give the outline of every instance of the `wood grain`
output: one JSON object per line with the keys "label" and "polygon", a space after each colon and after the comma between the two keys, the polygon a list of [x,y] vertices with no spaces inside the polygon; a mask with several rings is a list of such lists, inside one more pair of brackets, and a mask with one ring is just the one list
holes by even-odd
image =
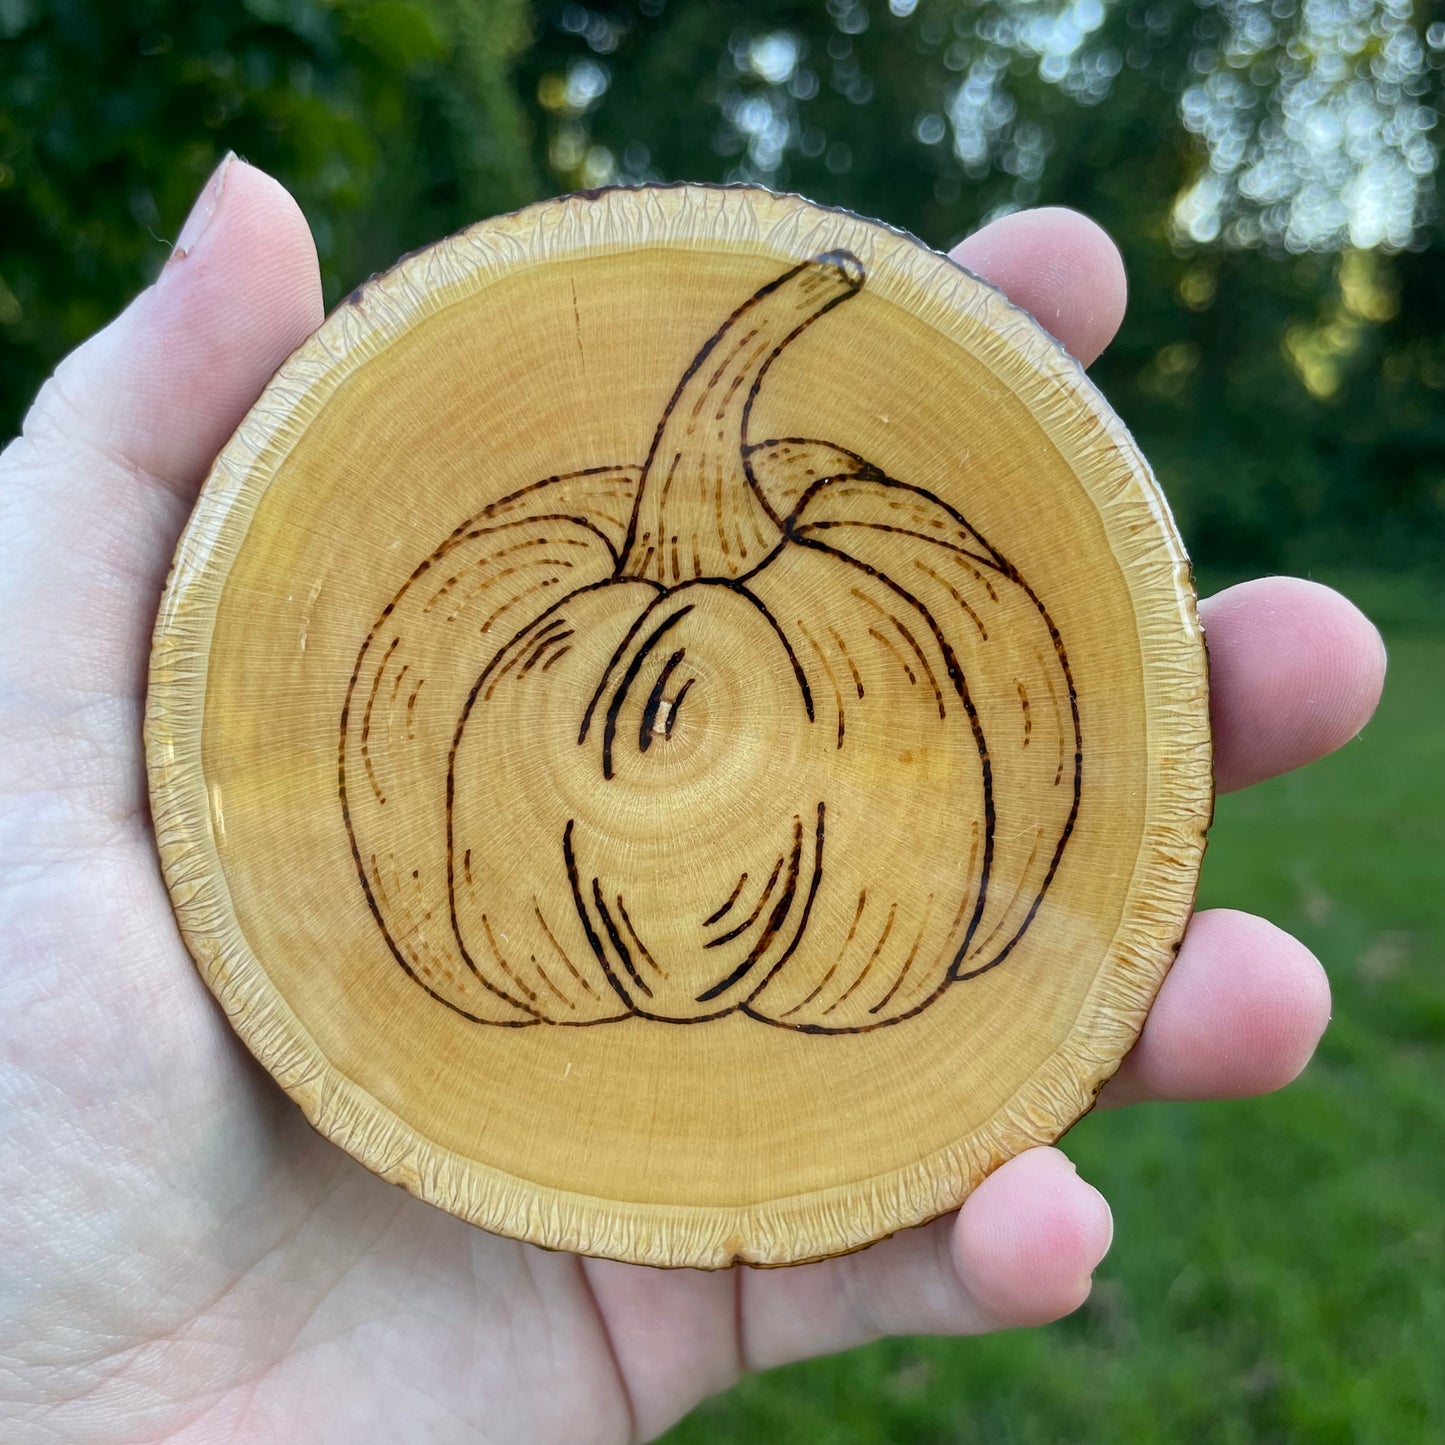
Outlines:
{"label": "wood grain", "polygon": [[375,1171],[480,1226],[551,1247],[663,1265],[784,1264],[846,1251],[948,1210],[1005,1157],[1057,1136],[1087,1109],[1136,1036],[1190,911],[1212,798],[1205,661],[1187,560],[1146,463],[1074,361],[1003,297],[909,237],[855,217],[748,188],[662,187],[567,197],[471,228],[367,283],[286,363],[218,460],[179,549],[156,629],[146,743],[162,862],[187,944],[244,1041],[323,1132]]}

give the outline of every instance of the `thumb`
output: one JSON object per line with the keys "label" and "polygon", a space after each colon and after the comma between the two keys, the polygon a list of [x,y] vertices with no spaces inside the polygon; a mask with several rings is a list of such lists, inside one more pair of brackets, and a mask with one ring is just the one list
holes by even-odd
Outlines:
{"label": "thumb", "polygon": [[319,325],[323,314],[316,253],[305,218],[280,183],[229,155],[206,184],[160,277],[112,323],[66,359],[42,389],[25,421],[23,435],[0,456],[0,534],[9,552],[0,598],[12,624],[0,644],[0,677],[37,701],[70,702],[101,696],[139,697],[159,587],[198,486],[220,448],[284,358]]}

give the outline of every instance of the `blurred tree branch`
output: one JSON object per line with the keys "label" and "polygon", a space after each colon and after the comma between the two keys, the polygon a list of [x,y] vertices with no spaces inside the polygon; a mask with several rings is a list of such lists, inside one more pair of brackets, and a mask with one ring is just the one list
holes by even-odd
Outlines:
{"label": "blurred tree branch", "polygon": [[1097,217],[1120,241],[1132,285],[1131,317],[1094,374],[1155,465],[1191,542],[1203,556],[1238,567],[1308,566],[1313,559],[1438,568],[1445,549],[1445,215],[1439,199],[1439,113],[1445,106],[1445,22],[1422,0],[534,0],[131,0],[0,0],[0,429],[12,430],[43,374],[153,274],[203,177],[228,146],[275,173],[296,193],[315,229],[330,300],[406,251],[478,218],[575,186],[677,179],[758,182],[880,217],[944,248],[998,212],[1036,203],[1072,205]]}

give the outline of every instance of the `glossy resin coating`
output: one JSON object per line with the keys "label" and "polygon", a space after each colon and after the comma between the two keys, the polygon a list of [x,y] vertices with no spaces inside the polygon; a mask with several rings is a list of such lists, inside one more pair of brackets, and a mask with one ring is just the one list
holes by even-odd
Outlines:
{"label": "glossy resin coating", "polygon": [[1011,1152],[1056,1137],[1085,1110],[1135,1038],[1189,916],[1212,798],[1205,663],[1187,562],[1147,467],[1075,362],[1000,295],[908,237],[854,217],[755,190],[673,186],[564,198],[476,227],[411,258],[359,291],[283,368],[218,461],[180,548],[156,632],[147,740],[161,854],[186,940],[245,1041],[323,1131],[377,1172],[483,1226],[542,1244],[655,1264],[785,1263],[845,1251],[946,1210]]}

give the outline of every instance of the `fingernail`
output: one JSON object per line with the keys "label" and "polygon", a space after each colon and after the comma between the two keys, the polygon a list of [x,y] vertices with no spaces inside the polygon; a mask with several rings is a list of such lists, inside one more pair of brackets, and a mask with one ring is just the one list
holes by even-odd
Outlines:
{"label": "fingernail", "polygon": [[203,236],[220,205],[228,171],[236,157],[234,152],[228,151],[210,177],[195,202],[186,220],[169,259],[173,262],[181,261],[192,252]]}
{"label": "fingernail", "polygon": [[1092,1268],[1097,1268],[1108,1254],[1112,1246],[1115,1231],[1112,1210],[1102,1193],[1091,1185],[1086,1185],[1095,1196],[1095,1206],[1097,1213],[1101,1216],[1105,1226],[1103,1243]]}

